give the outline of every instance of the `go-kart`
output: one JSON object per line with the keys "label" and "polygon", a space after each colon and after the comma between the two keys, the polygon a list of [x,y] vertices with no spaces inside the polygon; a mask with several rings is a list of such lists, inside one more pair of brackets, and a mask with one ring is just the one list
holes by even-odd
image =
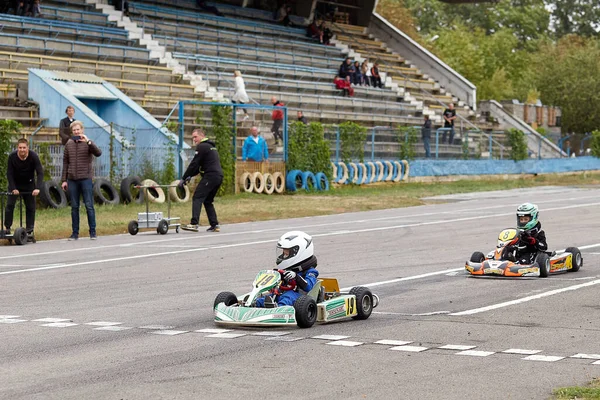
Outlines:
{"label": "go-kart", "polygon": [[262,296],[277,292],[283,284],[287,287],[288,283],[283,281],[282,275],[284,271],[278,270],[261,270],[254,280],[251,292],[238,297],[233,292],[221,292],[215,297],[214,305],[215,323],[222,325],[259,326],[277,326],[296,325],[302,328],[309,328],[317,322],[326,323],[349,318],[364,320],[368,318],[379,302],[379,297],[371,292],[368,288],[359,286],[352,288],[347,294],[340,291],[337,280],[332,278],[319,278],[310,292],[301,295],[292,306],[277,306],[273,303],[265,301],[265,307],[256,307],[256,300]]}
{"label": "go-kart", "polygon": [[496,249],[485,256],[480,252],[474,252],[465,265],[466,271],[474,276],[495,276],[518,277],[530,276],[547,277],[551,274],[566,272],[577,272],[583,264],[583,259],[580,250],[576,247],[568,247],[562,253],[550,252],[540,252],[535,255],[527,262],[518,259],[516,255],[518,251],[524,249],[524,246],[520,245],[522,232],[519,230],[510,228],[504,230],[499,234]]}

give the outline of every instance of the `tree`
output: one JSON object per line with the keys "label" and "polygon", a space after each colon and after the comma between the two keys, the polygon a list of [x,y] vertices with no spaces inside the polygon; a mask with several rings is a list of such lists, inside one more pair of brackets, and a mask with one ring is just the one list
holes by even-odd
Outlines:
{"label": "tree", "polygon": [[581,36],[592,37],[600,37],[600,3],[596,0],[550,0],[548,5],[552,10],[552,20],[554,32],[557,39],[570,34],[577,34]]}

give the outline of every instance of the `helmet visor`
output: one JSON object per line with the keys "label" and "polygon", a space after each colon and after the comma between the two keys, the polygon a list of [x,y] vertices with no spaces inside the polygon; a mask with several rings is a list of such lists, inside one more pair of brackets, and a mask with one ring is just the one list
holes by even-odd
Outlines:
{"label": "helmet visor", "polygon": [[525,229],[528,223],[532,220],[532,216],[529,214],[520,214],[522,215],[517,214],[517,227],[521,229]]}
{"label": "helmet visor", "polygon": [[298,253],[299,247],[300,246],[295,246],[291,248],[282,248],[278,246],[276,248],[276,259],[277,264],[281,263],[283,261],[293,257]]}

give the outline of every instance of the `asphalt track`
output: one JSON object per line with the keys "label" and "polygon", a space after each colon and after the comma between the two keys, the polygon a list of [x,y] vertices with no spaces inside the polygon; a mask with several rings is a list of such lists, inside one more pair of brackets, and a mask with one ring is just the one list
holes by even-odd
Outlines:
{"label": "asphalt track", "polygon": [[[334,399],[547,399],[555,387],[580,384],[600,375],[600,273],[600,190],[595,188],[544,188],[439,197],[426,206],[308,218],[226,225],[220,233],[148,233],[103,237],[94,242],[82,237],[78,242],[48,241],[33,245],[0,247],[0,399],[240,399],[277,398]],[[257,270],[273,267],[276,239],[287,230],[304,230],[314,237],[321,276],[338,278],[342,287],[368,285],[382,301],[369,320],[343,322],[306,329],[240,329],[222,334],[213,331],[211,303],[219,291],[247,292]],[[475,279],[463,274],[464,262],[475,249],[486,253],[494,247],[498,231],[515,224],[515,207],[526,200],[538,203],[550,248],[582,247],[584,265],[581,271],[544,278],[512,279]]]}

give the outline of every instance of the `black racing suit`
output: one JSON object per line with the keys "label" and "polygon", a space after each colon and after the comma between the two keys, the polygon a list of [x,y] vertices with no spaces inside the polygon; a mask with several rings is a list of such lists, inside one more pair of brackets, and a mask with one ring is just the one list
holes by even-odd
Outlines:
{"label": "black racing suit", "polygon": [[218,225],[217,215],[213,204],[214,198],[223,181],[223,172],[221,167],[219,155],[214,143],[205,138],[197,145],[195,155],[182,177],[183,181],[200,173],[202,177],[196,188],[193,197],[191,225],[198,225],[202,206],[204,204],[209,222],[211,227]]}
{"label": "black racing suit", "polygon": [[[517,250],[516,259],[522,264],[532,264],[534,261],[538,253],[547,251],[548,247],[546,239],[545,233],[541,228],[541,224],[539,221],[535,227],[522,233],[520,238],[519,247],[524,247]],[[535,241],[535,243],[530,243]]]}

